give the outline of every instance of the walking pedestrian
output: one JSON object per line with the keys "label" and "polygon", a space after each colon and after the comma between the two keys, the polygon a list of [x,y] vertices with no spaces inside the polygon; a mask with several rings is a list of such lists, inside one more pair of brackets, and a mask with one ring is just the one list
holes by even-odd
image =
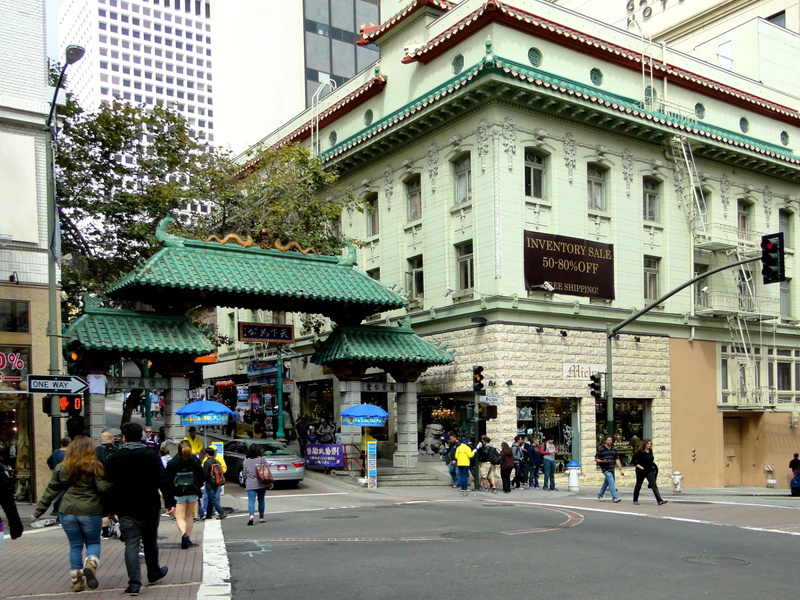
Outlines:
{"label": "walking pedestrian", "polygon": [[60,447],[54,450],[47,459],[47,464],[51,471],[54,471],[57,465],[63,461],[66,455],[66,450],[71,441],[70,437],[65,436],[60,439]]}
{"label": "walking pedestrian", "polygon": [[477,450],[478,456],[479,470],[481,490],[496,493],[496,487],[497,471],[501,464],[501,456],[497,449],[491,443],[491,438],[485,435],[481,437],[481,442]]}
{"label": "walking pedestrian", "polygon": [[254,522],[256,503],[256,499],[258,503],[259,523],[265,523],[265,494],[267,490],[274,488],[272,483],[263,483],[259,481],[256,472],[256,466],[260,464],[265,464],[266,460],[260,453],[258,446],[254,444],[249,447],[243,465],[243,475],[245,479],[245,485],[248,501],[248,507],[249,519],[247,525],[252,526]]}
{"label": "walking pedestrian", "polygon": [[513,481],[515,489],[520,489],[521,485],[528,481],[527,454],[527,450],[524,436],[518,434],[514,439],[514,443],[511,447],[514,459],[515,476]]}
{"label": "walking pedestrian", "polygon": [[151,586],[166,576],[169,567],[160,565],[157,539],[162,497],[169,517],[174,514],[175,501],[172,486],[166,476],[166,472],[157,453],[142,441],[142,426],[137,423],[129,422],[122,425],[122,446],[106,460],[106,478],[112,483],[111,504],[113,511],[119,518],[121,534],[125,541],[125,563],[128,576],[128,586],[124,593],[130,596],[138,596],[142,584],[139,548],[143,547],[148,582]]}
{"label": "walking pedestrian", "polygon": [[304,457],[305,455],[305,448],[308,442],[309,426],[305,416],[301,415],[298,420],[296,424],[296,431],[298,439],[300,451],[300,455]]}
{"label": "walking pedestrian", "polygon": [[515,467],[515,463],[513,451],[507,442],[502,442],[500,452],[500,457],[501,461],[500,466],[500,471],[503,489],[504,493],[511,493],[511,472]]}
{"label": "walking pedestrian", "polygon": [[794,473],[795,471],[800,470],[800,454],[796,453],[794,453],[793,458],[794,459],[790,460],[789,465],[790,470]]}
{"label": "walking pedestrian", "polygon": [[460,443],[458,437],[454,432],[449,435],[449,445],[447,452],[444,456],[452,482],[452,488],[459,488],[458,479],[458,474],[457,463],[455,457],[455,453],[457,448]]}
{"label": "walking pedestrian", "polygon": [[610,436],[606,436],[604,443],[598,447],[595,457],[595,461],[600,467],[604,477],[604,481],[598,494],[598,499],[603,502],[606,489],[610,490],[613,502],[617,503],[621,501],[618,495],[615,480],[615,470],[618,466],[621,476],[624,476],[624,474],[617,450],[613,446],[613,438]]}
{"label": "walking pedestrian", "polygon": [[176,526],[181,534],[181,548],[186,549],[196,545],[191,540],[195,512],[197,508],[202,486],[206,480],[199,459],[193,454],[191,444],[185,439],[179,443],[178,452],[168,464],[166,469],[168,481],[172,482],[174,490]]}
{"label": "walking pedestrian", "polygon": [[[223,519],[227,516],[220,503],[221,484],[217,484],[214,480],[212,469],[213,465],[217,464],[223,475],[227,472],[227,466],[222,456],[217,456],[216,450],[213,446],[209,446],[206,450],[206,458],[202,464],[205,481],[205,509],[200,513],[204,518],[211,519],[215,509],[219,519]],[[222,483],[225,481],[223,476]]]}
{"label": "walking pedestrian", "polygon": [[[84,436],[78,436],[68,445],[64,460],[57,465],[47,486],[33,514],[37,519],[46,512],[49,506],[59,498],[60,502],[58,510],[59,520],[69,542],[69,557],[71,573],[71,589],[75,592],[82,591],[87,584],[92,590],[99,586],[96,575],[101,551],[101,531],[103,510],[100,496],[111,489],[111,484],[104,477],[104,467],[97,459],[95,447],[91,439]],[[84,546],[86,550],[85,560],[83,554]]]}
{"label": "walking pedestrian", "polygon": [[543,481],[543,490],[559,491],[555,486],[555,477],[556,465],[555,461],[557,449],[552,436],[545,436],[545,441],[541,445],[539,451],[542,457]]}
{"label": "walking pedestrian", "polygon": [[[23,530],[23,525],[16,506],[13,495],[12,480],[6,470],[0,466],[0,504],[6,516],[7,524],[7,529],[12,540],[21,537]],[[0,548],[2,548],[4,537],[5,525],[1,517],[0,519]]]}
{"label": "walking pedestrian", "polygon": [[469,438],[463,437],[455,452],[455,457],[458,470],[460,488],[462,492],[468,492],[469,473],[470,462],[476,451],[471,448]]}
{"label": "walking pedestrian", "polygon": [[638,450],[632,457],[631,463],[635,468],[636,481],[633,493],[633,504],[638,505],[639,494],[645,478],[648,482],[648,486],[653,492],[659,506],[667,503],[660,495],[657,483],[657,477],[658,469],[654,459],[652,448],[653,444],[651,439],[644,439],[641,444]]}

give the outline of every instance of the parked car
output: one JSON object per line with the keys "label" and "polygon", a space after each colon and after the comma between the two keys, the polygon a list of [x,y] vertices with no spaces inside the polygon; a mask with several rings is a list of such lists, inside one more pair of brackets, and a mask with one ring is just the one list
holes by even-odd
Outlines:
{"label": "parked car", "polygon": [[791,496],[800,496],[800,468],[794,472],[793,480],[791,480],[790,484]]}
{"label": "parked car", "polygon": [[260,455],[265,457],[276,482],[285,482],[294,487],[305,478],[305,460],[281,442],[265,439],[236,439],[223,444],[223,454],[227,467],[227,481],[237,481],[243,488],[245,484],[243,472],[243,463],[251,446],[257,446]]}

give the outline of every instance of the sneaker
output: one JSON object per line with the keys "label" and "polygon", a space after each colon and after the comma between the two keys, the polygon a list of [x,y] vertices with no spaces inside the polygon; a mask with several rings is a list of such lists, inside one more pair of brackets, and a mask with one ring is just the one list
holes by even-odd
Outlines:
{"label": "sneaker", "polygon": [[496,488],[492,487],[494,488],[491,488],[491,493],[494,493],[492,494],[496,493]]}
{"label": "sneaker", "polygon": [[634,500],[633,505],[639,505],[641,504],[637,501],[635,501]]}
{"label": "sneaker", "polygon": [[220,520],[221,520],[227,517],[227,515],[226,513],[222,513],[218,515],[217,519]]}
{"label": "sneaker", "polygon": [[662,500],[658,502],[659,507],[660,506],[665,504],[669,501],[665,500]]}
{"label": "sneaker", "polygon": [[453,483],[452,488],[457,489],[460,487],[458,484],[454,484]]}
{"label": "sneaker", "polygon": [[260,518],[259,521],[259,523],[264,523],[266,522],[264,518]]}
{"label": "sneaker", "polygon": [[551,486],[550,491],[559,491],[559,489],[554,487],[552,487]]}
{"label": "sneaker", "polygon": [[617,497],[618,498],[613,498],[613,502],[616,503],[617,503],[621,502],[621,498]]}
{"label": "sneaker", "polygon": [[129,596],[134,597],[139,596],[139,592],[140,588],[136,586],[132,585],[130,585],[126,588],[124,593],[128,595]]}
{"label": "sneaker", "polygon": [[153,585],[165,577],[168,571],[168,567],[163,565],[155,576],[148,575],[148,581],[149,585]]}
{"label": "sneaker", "polygon": [[606,501],[604,500],[606,499],[602,496],[598,496],[597,499],[602,502]]}
{"label": "sneaker", "polygon": [[533,489],[538,486],[531,485],[527,486],[530,488],[528,489]]}

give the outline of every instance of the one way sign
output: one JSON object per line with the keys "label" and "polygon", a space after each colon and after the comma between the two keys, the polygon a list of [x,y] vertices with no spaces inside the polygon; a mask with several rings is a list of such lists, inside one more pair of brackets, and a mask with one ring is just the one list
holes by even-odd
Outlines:
{"label": "one way sign", "polygon": [[79,394],[85,391],[88,387],[88,382],[80,377],[63,375],[27,375],[28,391],[32,393],[55,394]]}

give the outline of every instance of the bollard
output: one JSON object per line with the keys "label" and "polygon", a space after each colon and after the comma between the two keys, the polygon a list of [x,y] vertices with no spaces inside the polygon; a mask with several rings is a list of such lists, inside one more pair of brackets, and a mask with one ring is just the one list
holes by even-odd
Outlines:
{"label": "bollard", "polygon": [[671,476],[673,487],[673,493],[681,493],[682,491],[681,486],[681,482],[684,478],[679,471],[675,471]]}

